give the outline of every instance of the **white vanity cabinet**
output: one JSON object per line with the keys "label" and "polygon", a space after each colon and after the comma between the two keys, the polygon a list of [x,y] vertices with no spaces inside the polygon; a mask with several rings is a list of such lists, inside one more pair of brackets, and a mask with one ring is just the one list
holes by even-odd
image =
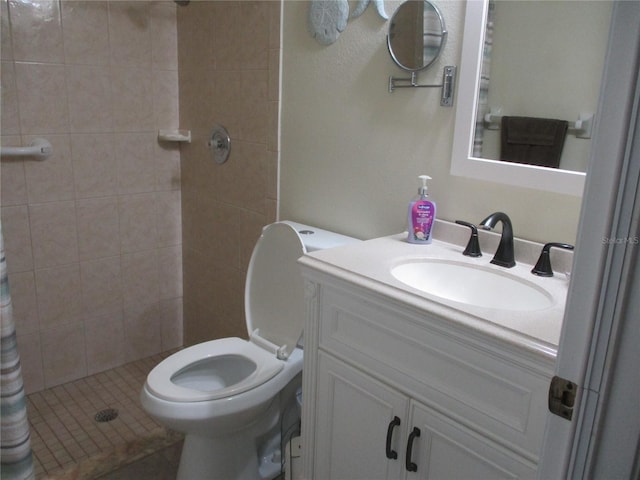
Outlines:
{"label": "white vanity cabinet", "polygon": [[[321,479],[399,479],[402,473],[401,462],[404,440],[404,422],[406,422],[408,410],[408,398],[388,386],[332,357],[322,352],[318,355],[317,400],[316,448],[317,454],[314,478]],[[396,453],[397,461],[389,461],[385,452],[387,430],[391,428],[388,448]],[[388,427],[395,417],[405,420],[397,427]]]}
{"label": "white vanity cabinet", "polygon": [[464,325],[432,314],[428,310],[387,295],[384,288],[366,280],[355,282],[343,277],[350,277],[308,258],[302,262],[306,285],[305,362],[303,380],[303,452],[304,478],[320,480],[389,479],[497,479],[534,478],[544,426],[548,388],[553,370],[553,355],[523,348]]}

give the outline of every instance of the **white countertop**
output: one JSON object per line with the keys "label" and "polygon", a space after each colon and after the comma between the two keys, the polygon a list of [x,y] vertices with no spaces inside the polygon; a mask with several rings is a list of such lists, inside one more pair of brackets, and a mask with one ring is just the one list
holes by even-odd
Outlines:
{"label": "white countertop", "polygon": [[[431,245],[416,245],[406,242],[406,233],[379,238],[307,254],[299,260],[301,264],[332,275],[437,316],[492,336],[547,357],[555,358],[561,329],[569,280],[563,268],[570,264],[571,256],[555,261],[563,267],[552,277],[539,277],[530,273],[536,258],[532,259],[532,252],[537,255],[542,245],[524,241],[516,241],[516,266],[510,269],[490,264],[499,235],[486,232],[481,232],[482,257],[474,258],[463,256],[464,245],[459,244],[461,238],[465,244],[470,229],[441,221],[438,230],[449,242],[435,239]],[[517,276],[546,290],[552,297],[551,306],[534,310],[514,310],[480,307],[457,302],[430,295],[420,290],[410,287],[396,279],[390,272],[393,267],[407,260],[434,259],[461,261]]]}

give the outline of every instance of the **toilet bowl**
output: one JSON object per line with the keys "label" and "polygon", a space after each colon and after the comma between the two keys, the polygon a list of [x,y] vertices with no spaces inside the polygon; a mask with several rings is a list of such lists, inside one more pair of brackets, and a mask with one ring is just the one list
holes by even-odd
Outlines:
{"label": "toilet bowl", "polygon": [[201,343],[178,351],[161,362],[150,372],[141,393],[141,402],[144,409],[166,427],[186,433],[178,473],[178,480],[235,479],[272,479],[280,474],[282,465],[281,444],[300,422],[297,395],[301,386],[303,351],[298,345],[302,332],[304,309],[303,283],[296,260],[306,252],[357,241],[349,237],[292,222],[278,222],[265,227],[251,257],[245,287],[245,316],[249,339],[225,338]]}

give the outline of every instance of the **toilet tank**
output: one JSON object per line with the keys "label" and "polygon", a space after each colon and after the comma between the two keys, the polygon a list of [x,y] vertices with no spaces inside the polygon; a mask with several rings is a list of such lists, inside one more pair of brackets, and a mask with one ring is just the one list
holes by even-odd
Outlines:
{"label": "toilet tank", "polygon": [[299,234],[303,242],[307,252],[311,252],[315,251],[344,245],[362,241],[355,238],[303,224],[290,221],[283,221],[280,223],[285,223],[291,225]]}

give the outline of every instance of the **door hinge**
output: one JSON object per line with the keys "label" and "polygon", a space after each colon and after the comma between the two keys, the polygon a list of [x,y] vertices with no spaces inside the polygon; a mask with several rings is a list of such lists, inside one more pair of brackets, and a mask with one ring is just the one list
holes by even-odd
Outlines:
{"label": "door hinge", "polygon": [[568,420],[572,419],[573,412],[578,386],[574,383],[558,376],[554,376],[551,381],[549,390],[548,403],[549,411],[559,416]]}

